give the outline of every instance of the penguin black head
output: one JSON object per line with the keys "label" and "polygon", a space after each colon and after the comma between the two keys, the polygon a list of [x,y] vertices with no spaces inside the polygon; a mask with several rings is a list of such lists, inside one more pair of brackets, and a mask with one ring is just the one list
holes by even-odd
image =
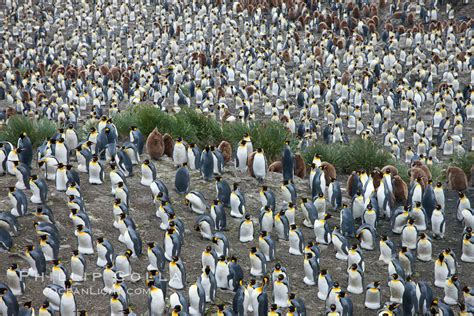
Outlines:
{"label": "penguin black head", "polygon": [[149,248],[154,248],[155,246],[155,242],[150,242],[147,244]]}
{"label": "penguin black head", "polygon": [[125,251],[125,256],[129,256],[128,257],[132,256],[133,253],[132,250],[128,249]]}
{"label": "penguin black head", "polygon": [[15,187],[13,186],[14,187],[9,187],[9,192],[14,192],[15,191]]}
{"label": "penguin black head", "polygon": [[7,288],[0,288],[0,296],[2,296],[2,297],[7,294],[8,290]]}
{"label": "penguin black head", "polygon": [[35,181],[39,178],[38,177],[37,175],[31,175],[30,178],[30,180]]}
{"label": "penguin black head", "polygon": [[16,263],[12,263],[14,264],[11,264],[10,269],[15,270],[19,267],[18,266]]}
{"label": "penguin black head", "polygon": [[79,251],[76,249],[72,251],[73,256],[78,256],[79,255]]}
{"label": "penguin black head", "polygon": [[251,215],[247,213],[245,216],[245,220],[251,220]]}
{"label": "penguin black head", "polygon": [[85,227],[81,224],[77,225],[76,227],[78,231],[82,231],[84,228]]}
{"label": "penguin black head", "polygon": [[266,237],[268,234],[268,232],[264,230],[263,229],[260,233],[261,238],[262,237]]}
{"label": "penguin black head", "polygon": [[104,242],[104,238],[103,237],[99,237],[98,239],[97,237],[97,243],[101,244],[102,243]]}
{"label": "penguin black head", "polygon": [[413,225],[415,222],[414,218],[408,218],[408,224]]}
{"label": "penguin black head", "polygon": [[44,241],[48,240],[48,235],[43,235],[39,236],[40,238],[40,240]]}
{"label": "penguin black head", "polygon": [[239,185],[237,182],[234,182],[233,185],[233,189],[236,190],[238,189]]}
{"label": "penguin black head", "polygon": [[263,149],[261,148],[257,148],[257,152],[260,153],[264,152],[263,151]]}

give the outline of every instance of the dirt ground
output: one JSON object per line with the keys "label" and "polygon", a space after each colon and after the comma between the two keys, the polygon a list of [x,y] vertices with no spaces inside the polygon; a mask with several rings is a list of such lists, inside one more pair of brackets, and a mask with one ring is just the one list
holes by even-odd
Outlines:
{"label": "dirt ground", "polygon": [[[174,165],[170,158],[165,158],[157,162],[158,178],[163,180],[168,187],[175,212],[185,222],[186,234],[182,256],[187,272],[187,284],[191,285],[201,273],[201,253],[210,242],[202,239],[193,228],[196,215],[183,204],[184,198],[174,191]],[[112,242],[117,255],[125,251],[125,246],[117,240],[119,233],[111,224],[113,198],[110,194],[110,180],[100,186],[89,185],[87,175],[81,175],[81,185],[95,238],[102,236]],[[139,168],[135,168],[135,176],[128,179],[130,193],[131,215],[135,221],[144,243],[155,241],[162,245],[164,232],[157,227],[159,221],[155,215],[156,209],[152,202],[150,189],[139,184],[140,179]],[[276,261],[288,269],[291,290],[304,299],[308,310],[308,315],[321,314],[324,310],[324,302],[317,299],[317,287],[303,284],[303,257],[290,255],[288,242],[281,242],[277,243]],[[70,270],[70,253],[77,245],[72,222],[68,217],[65,193],[55,191],[53,183],[49,183],[50,193],[48,204],[53,210],[61,236],[60,258],[66,267]],[[91,279],[73,285],[79,290],[76,299],[78,308],[90,311],[90,315],[100,315],[109,313],[109,295],[99,294],[102,284],[101,278]],[[459,258],[461,252],[460,240],[463,226],[455,220],[456,204],[456,192],[446,191],[447,201],[447,236],[442,240],[433,240],[433,259],[446,247],[452,248]],[[28,264],[19,255],[25,245],[38,243],[33,228],[34,216],[28,216],[19,219],[21,227],[19,236],[14,238],[15,244],[12,254],[0,253],[0,262],[4,272],[11,263],[18,262],[21,269],[28,269]],[[247,175],[236,174],[233,167],[227,167],[224,177],[229,183],[238,182],[247,199],[247,211],[252,214],[256,225],[260,206],[258,193],[259,185],[256,180]],[[146,271],[148,261],[146,253],[140,257],[132,260],[133,271],[139,273],[142,278],[136,282],[127,281],[127,285],[132,290],[130,300],[135,312],[141,314],[146,312],[146,296],[143,276]],[[383,302],[389,299],[389,291],[386,282],[388,273],[387,267],[378,260],[379,249],[365,252],[366,271],[365,276],[365,284],[378,280],[382,282]],[[243,244],[238,241],[238,227],[239,221],[228,216],[228,231],[225,232],[230,241],[230,254],[236,256],[249,281],[249,268],[248,252],[253,243]],[[335,248],[331,245],[327,247],[321,247],[321,268],[326,268],[344,289],[347,284],[346,262],[335,259]],[[48,284],[48,280],[34,280],[29,277],[26,281],[26,293],[19,298],[20,303],[31,300],[34,306],[39,306],[44,299],[42,289]],[[214,183],[203,182],[197,172],[192,172],[191,189],[202,191],[210,203],[216,194]],[[432,282],[434,262],[424,262],[416,261],[414,280]],[[270,173],[265,182],[277,195],[277,203],[282,201],[280,186],[282,174]],[[469,273],[474,265],[460,262],[459,273],[462,285],[474,285],[474,277]],[[5,192],[0,204],[3,212],[10,209],[9,201],[6,197],[6,188],[15,183],[15,178],[8,176],[0,177],[0,184]],[[295,179],[299,197],[310,196],[308,179]],[[368,310],[363,309],[364,295],[350,295],[354,303],[354,315],[360,315]],[[218,290],[216,304],[231,304],[233,292]],[[388,222],[383,220],[377,230],[379,234],[389,234],[397,245],[400,237],[391,235]],[[96,256],[87,256],[87,272],[90,276],[95,272],[100,274],[100,270],[95,264]],[[314,240],[314,233],[312,229],[302,228],[305,241]],[[331,227],[339,222],[339,214],[329,210],[334,216],[331,220]],[[436,296],[443,297],[442,290],[432,286]],[[297,224],[301,225],[303,215],[298,211]],[[1,273],[0,281],[6,282],[5,272]],[[339,177],[343,187],[345,187],[345,177]],[[215,307],[207,305],[207,311],[213,311]],[[267,264],[270,272],[275,262]],[[30,205],[28,210],[32,212],[36,206]],[[473,190],[468,192],[472,200]],[[48,262],[48,274],[52,265]],[[173,292],[169,289],[168,296]]]}

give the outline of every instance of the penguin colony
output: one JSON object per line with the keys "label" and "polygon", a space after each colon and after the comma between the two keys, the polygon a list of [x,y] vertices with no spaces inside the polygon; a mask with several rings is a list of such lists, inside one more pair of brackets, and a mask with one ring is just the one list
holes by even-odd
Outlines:
{"label": "penguin colony", "polygon": [[[85,315],[89,314],[134,315],[134,309],[154,315],[317,315],[358,315],[365,308],[379,315],[471,315],[474,311],[474,293],[469,272],[474,261],[473,215],[466,174],[456,166],[446,169],[447,184],[432,182],[429,165],[474,148],[473,139],[465,139],[474,117],[474,67],[472,19],[455,16],[453,3],[270,1],[214,2],[122,1],[19,3],[7,0],[3,25],[0,97],[7,105],[0,115],[4,121],[16,115],[55,120],[61,127],[55,135],[34,149],[27,132],[20,134],[16,143],[0,142],[0,169],[6,197],[0,215],[0,247],[4,272],[0,279],[0,315]],[[204,148],[160,133],[158,126],[147,138],[133,125],[128,135],[120,135],[112,120],[115,114],[144,101],[171,113],[188,106],[223,123],[255,121],[258,116],[283,123],[298,139],[301,152],[320,138],[327,143],[349,143],[349,135],[374,140],[389,148],[394,158],[410,164],[410,183],[405,183],[393,166],[372,170],[355,170],[344,184],[333,166],[315,154],[308,177],[301,157],[286,143],[280,160],[269,165],[263,149],[253,147],[252,135],[244,135],[238,144],[210,144]],[[108,308],[89,306],[77,290],[88,286],[92,272],[99,272]],[[134,272],[141,273],[140,285],[148,291],[142,296],[130,295]],[[109,205],[108,209],[95,210],[88,198],[93,193]],[[90,128],[84,141],[79,139],[78,132],[86,123]],[[229,174],[248,180],[250,184],[227,181]],[[134,222],[146,212],[152,224]],[[457,194],[455,207],[448,201],[452,191]],[[173,179],[161,171],[174,166]],[[374,268],[385,272],[377,279],[371,275]],[[194,252],[197,263],[182,260]],[[278,176],[280,186],[267,185]],[[72,248],[65,247],[66,240],[74,240]],[[99,231],[99,221],[110,227]],[[143,199],[146,207],[134,208]],[[22,299],[34,295],[34,302]],[[364,307],[353,304],[358,299]]]}

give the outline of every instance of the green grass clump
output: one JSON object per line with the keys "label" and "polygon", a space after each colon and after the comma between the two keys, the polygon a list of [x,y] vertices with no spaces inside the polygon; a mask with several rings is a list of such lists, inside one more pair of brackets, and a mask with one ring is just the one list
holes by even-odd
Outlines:
{"label": "green grass clump", "polygon": [[[189,109],[185,109],[175,115],[176,121],[175,132],[185,135],[182,133],[188,133],[188,128],[191,128],[191,135],[189,135],[189,139],[183,136],[182,136],[186,141],[191,142],[191,141],[199,145],[201,148],[208,144],[217,144],[223,139],[221,127],[217,121],[207,117],[193,110]],[[179,131],[181,126],[185,126],[185,131]]]}
{"label": "green grass clump", "polygon": [[345,156],[348,146],[338,143],[334,144],[316,143],[315,145],[306,149],[303,153],[303,158],[307,164],[311,164],[314,156],[318,153],[321,157],[321,161],[326,161],[330,163],[336,167],[337,171],[343,172],[346,165],[346,158]]}
{"label": "green grass clump", "polygon": [[388,164],[392,161],[392,155],[378,144],[373,141],[369,140],[357,139],[350,144],[344,160],[345,164],[345,171],[350,172],[357,169],[373,170],[375,168],[381,168]]}
{"label": "green grass clump", "polygon": [[229,142],[232,146],[237,146],[240,141],[242,140],[244,134],[246,133],[250,133],[250,127],[240,122],[234,122],[230,123],[227,123],[222,125],[222,138]]}
{"label": "green grass clump", "polygon": [[[254,148],[263,148],[267,160],[271,162],[277,160],[281,159],[281,156],[284,146],[286,140],[291,140],[292,135],[287,128],[283,126],[280,122],[261,122],[251,125],[250,130],[250,134]],[[241,134],[241,139],[244,134]]]}
{"label": "green grass clump", "polygon": [[469,177],[471,170],[471,169],[474,164],[474,152],[466,152],[465,154],[461,155],[456,155],[452,158],[452,162],[449,165],[458,167],[464,171]]}
{"label": "green grass clump", "polygon": [[16,144],[20,134],[26,132],[31,141],[33,146],[38,146],[45,140],[53,136],[57,131],[58,127],[56,123],[45,118],[37,119],[33,119],[23,116],[19,115],[15,115],[9,119],[8,123],[2,131],[0,131],[0,140],[4,141],[8,141],[14,144]]}

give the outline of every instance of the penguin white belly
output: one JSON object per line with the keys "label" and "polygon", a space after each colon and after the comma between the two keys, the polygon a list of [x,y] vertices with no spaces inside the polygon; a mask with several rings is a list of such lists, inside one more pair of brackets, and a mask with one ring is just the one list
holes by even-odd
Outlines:
{"label": "penguin white belly", "polygon": [[391,281],[389,286],[390,288],[390,301],[401,304],[403,299],[403,293],[405,288],[403,284],[399,281]]}
{"label": "penguin white belly", "polygon": [[180,166],[184,163],[188,162],[187,161],[187,158],[186,149],[183,144],[176,144],[173,151],[173,159],[174,163]]}
{"label": "penguin white belly", "polygon": [[381,298],[380,292],[377,288],[372,288],[367,290],[364,304],[366,308],[373,310],[379,309],[381,306],[380,302]]}
{"label": "penguin white belly", "polygon": [[130,264],[128,260],[125,256],[118,256],[116,259],[115,265],[117,273],[121,273],[119,274],[123,277],[126,277],[130,275],[131,273],[131,268]]}
{"label": "penguin white belly", "polygon": [[238,170],[242,172],[246,172],[247,170],[247,161],[248,157],[247,155],[247,151],[246,147],[240,146],[239,147],[237,151],[237,159],[239,163]]}
{"label": "penguin white belly", "polygon": [[401,242],[402,240],[402,246],[404,246],[412,250],[416,249],[417,233],[417,232],[415,228],[416,227],[408,226],[402,231]]}
{"label": "penguin white belly", "polygon": [[31,277],[38,277],[39,275],[39,273],[36,267],[36,263],[34,259],[30,256],[28,255],[25,257],[27,261],[30,266],[30,267],[28,270],[28,275]]}
{"label": "penguin white belly", "polygon": [[263,275],[262,267],[262,263],[260,259],[256,256],[254,255],[250,255],[250,268],[251,266],[250,273],[253,277],[254,276],[258,277]]}
{"label": "penguin white belly", "polygon": [[111,270],[104,270],[104,272],[102,276],[103,280],[104,287],[103,290],[107,293],[112,293],[113,284],[115,283],[115,279],[116,277],[115,272],[114,272]]}
{"label": "penguin white belly", "polygon": [[461,261],[466,262],[470,263],[474,262],[474,244],[469,240],[463,240],[462,249]]}
{"label": "penguin white belly", "polygon": [[240,199],[238,195],[232,192],[230,197],[231,211],[230,215],[233,217],[238,218],[242,218],[244,215],[239,210],[241,203]]}
{"label": "penguin white belly", "polygon": [[151,291],[150,295],[151,299],[149,307],[150,311],[150,316],[159,316],[163,315],[165,307],[165,301],[164,299],[162,290],[157,288],[153,288]]}
{"label": "penguin white belly", "polygon": [[101,167],[97,165],[90,165],[89,168],[89,183],[92,184],[102,184],[103,182],[101,179]]}
{"label": "penguin white belly", "polygon": [[360,236],[360,241],[361,241],[360,245],[362,249],[369,250],[374,250],[374,241],[372,235],[368,229],[365,229],[361,231]]}
{"label": "penguin white belly", "polygon": [[266,174],[266,165],[265,161],[263,157],[259,157],[263,155],[256,154],[254,158],[253,164],[253,168],[254,174],[257,179],[264,179]]}
{"label": "penguin white belly", "polygon": [[15,188],[22,190],[26,190],[27,189],[25,185],[25,183],[23,179],[23,174],[17,169],[15,169],[15,174],[17,181],[15,184]]}
{"label": "penguin white belly", "polygon": [[243,223],[240,227],[240,233],[239,238],[240,242],[244,243],[252,241],[254,237],[254,231],[253,224],[251,223]]}
{"label": "penguin white belly", "polygon": [[94,250],[92,246],[92,240],[90,235],[85,233],[81,233],[83,234],[79,234],[78,239],[78,249],[81,254],[93,254],[94,252]]}
{"label": "penguin white belly", "polygon": [[200,303],[200,299],[198,293],[198,288],[196,284],[194,284],[190,286],[189,291],[189,311],[190,315],[201,315],[199,308]]}
{"label": "penguin white belly", "polygon": [[78,153],[76,156],[77,162],[78,162],[78,166],[77,168],[78,172],[83,173],[87,173],[87,163],[85,158],[82,154]]}
{"label": "penguin white belly", "polygon": [[145,186],[150,186],[153,181],[154,181],[153,176],[153,174],[151,170],[148,166],[143,166],[141,169],[141,175],[142,173],[141,181],[140,183]]}
{"label": "penguin white belly", "polygon": [[340,239],[336,236],[332,236],[332,242],[336,250],[336,258],[339,260],[347,260],[347,246],[346,249],[343,249],[343,244]]}
{"label": "penguin white belly", "polygon": [[348,273],[348,287],[347,289],[349,293],[356,294],[362,294],[364,290],[362,282],[362,278],[359,272],[350,270]]}
{"label": "penguin white belly", "polygon": [[107,263],[106,255],[107,251],[107,250],[104,246],[100,245],[98,245],[96,249],[97,249],[97,260],[96,262],[97,266],[102,267],[104,267]]}
{"label": "penguin white belly", "polygon": [[458,290],[456,286],[448,279],[444,287],[444,295],[445,293],[443,300],[446,304],[451,305],[457,305],[458,303]]}
{"label": "penguin white belly", "polygon": [[303,280],[305,284],[310,285],[314,285],[316,284],[313,276],[313,270],[308,260],[304,260],[304,278]]}
{"label": "penguin white belly", "polygon": [[264,255],[267,261],[271,261],[270,258],[270,248],[266,241],[262,239],[259,239],[259,247],[261,251]]}
{"label": "penguin white belly", "polygon": [[127,247],[129,249],[133,251],[132,257],[137,257],[137,255],[135,251],[135,245],[129,233],[128,229],[127,229],[124,234],[124,243]]}
{"label": "penguin white belly", "polygon": [[56,182],[55,180],[56,189],[57,191],[61,191],[62,192],[67,190],[67,175],[65,171],[59,170],[56,173]]}
{"label": "penguin white belly", "polygon": [[316,242],[323,244],[330,244],[331,242],[331,238],[329,232],[326,232],[325,223],[325,221],[317,220],[315,220],[314,225],[314,231],[316,239]]}
{"label": "penguin white belly", "polygon": [[435,280],[434,281],[434,285],[437,287],[443,288],[445,284],[446,280],[446,279],[449,275],[448,265],[444,262],[440,264],[438,260],[435,263],[434,276]]}
{"label": "penguin white belly", "polygon": [[435,210],[432,215],[431,220],[432,231],[435,237],[440,238],[444,238],[445,227],[445,223],[444,216],[442,213]]}
{"label": "penguin white belly", "polygon": [[274,303],[278,305],[279,307],[286,308],[288,305],[288,287],[282,282],[275,282],[274,285],[273,289]]}
{"label": "penguin white belly", "polygon": [[169,286],[174,289],[179,290],[184,288],[183,282],[182,279],[182,274],[180,270],[176,264],[170,264],[170,274],[169,272],[170,277]]}
{"label": "penguin white belly", "polygon": [[46,243],[43,245],[41,245],[41,248],[45,257],[46,262],[47,261],[50,261],[55,259],[52,247]]}
{"label": "penguin white belly", "polygon": [[218,262],[215,272],[216,283],[218,288],[224,289],[228,289],[229,287],[228,277],[229,273],[229,269],[226,262]]}
{"label": "penguin white belly", "polygon": [[160,225],[160,229],[164,230],[168,229],[169,225],[169,217],[168,215],[162,207],[160,207],[156,212],[156,214],[155,214],[161,221]]}
{"label": "penguin white belly", "polygon": [[211,240],[213,236],[212,229],[210,225],[207,221],[202,221],[199,225],[200,233],[201,231],[201,236],[205,239]]}
{"label": "penguin white belly", "polygon": [[83,281],[84,270],[84,266],[80,260],[76,258],[72,258],[74,259],[71,259],[71,272],[70,277],[72,281],[79,282]]}
{"label": "penguin white belly", "polygon": [[204,290],[206,299],[206,302],[211,302],[211,285],[209,277],[201,277],[201,284]]}
{"label": "penguin white belly", "polygon": [[172,239],[169,237],[165,237],[164,245],[165,255],[165,256],[167,260],[171,260],[172,256],[173,248],[174,248]]}
{"label": "penguin white belly", "polygon": [[329,291],[329,288],[328,283],[326,279],[323,275],[320,275],[318,278],[318,291],[317,295],[319,299],[324,301],[327,299]]}
{"label": "penguin white belly", "polygon": [[[43,291],[43,294],[49,302],[51,307],[53,311],[58,311],[60,306],[61,298],[61,296],[55,291],[48,287],[45,287]],[[7,315],[6,313],[2,315]]]}
{"label": "penguin white belly", "polygon": [[265,214],[262,218],[261,225],[261,229],[262,231],[266,231],[269,233],[271,233],[273,229],[274,224],[272,212],[269,213],[271,214],[265,213]]}
{"label": "penguin white belly", "polygon": [[300,249],[300,241],[299,237],[296,233],[290,232],[289,235],[289,245],[290,243],[289,253],[293,255],[302,255],[302,253]]}
{"label": "penguin white belly", "polygon": [[379,260],[384,262],[385,264],[389,264],[392,259],[392,249],[389,247],[384,243],[383,242],[380,246],[380,253]]}
{"label": "penguin white belly", "polygon": [[13,294],[16,296],[22,295],[23,293],[21,285],[20,278],[16,273],[16,271],[11,271],[10,269],[8,270],[7,271],[7,283]]}
{"label": "penguin white belly", "polygon": [[40,195],[40,191],[38,187],[34,184],[30,184],[30,188],[32,192],[32,197],[31,195],[30,201],[35,204],[42,204],[41,198]]}
{"label": "penguin white belly", "polygon": [[55,151],[55,158],[57,159],[58,163],[61,163],[65,165],[68,163],[67,150],[66,146],[62,145],[63,146],[58,146],[57,144]]}
{"label": "penguin white belly", "polygon": [[417,245],[417,258],[418,260],[428,262],[426,261],[431,261],[432,253],[432,247],[430,242],[428,241],[420,241]]}

